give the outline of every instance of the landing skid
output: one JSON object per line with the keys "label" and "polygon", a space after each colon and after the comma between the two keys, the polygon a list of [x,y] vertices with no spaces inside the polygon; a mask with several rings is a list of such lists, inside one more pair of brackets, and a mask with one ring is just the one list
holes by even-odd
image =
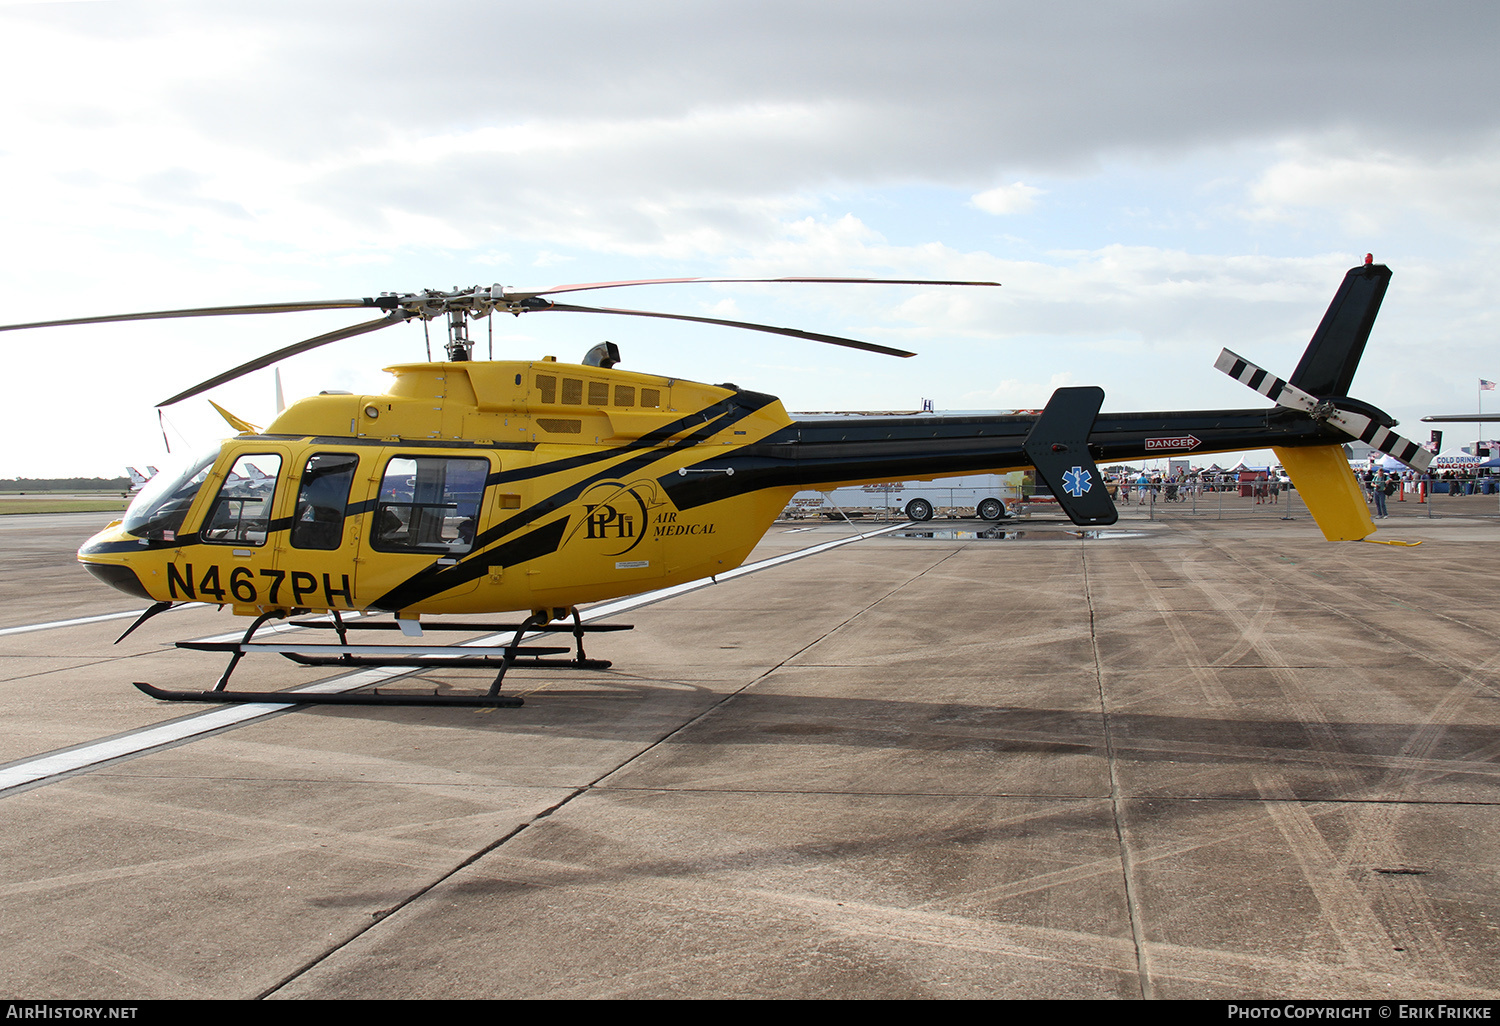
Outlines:
{"label": "landing skid", "polygon": [[136,687],[148,696],[166,701],[217,703],[232,704],[236,703],[359,705],[519,707],[525,703],[521,697],[512,695],[385,693],[379,691],[344,693],[327,693],[286,691],[272,692],[188,691],[162,689],[143,682],[134,682]]}
{"label": "landing skid", "polygon": [[[211,691],[183,691],[158,688],[140,681],[134,685],[148,696],[166,701],[235,703],[515,707],[524,704],[522,697],[500,694],[502,683],[510,667],[566,669],[607,669],[611,661],[587,658],[583,648],[583,634],[633,629],[631,625],[611,624],[584,625],[576,608],[532,615],[520,624],[443,623],[422,625],[421,631],[515,632],[506,645],[475,645],[417,646],[348,644],[348,630],[409,630],[394,622],[346,622],[336,610],[328,621],[292,621],[293,627],[336,630],[340,645],[251,641],[252,637],[268,620],[289,615],[284,611],[271,611],[258,617],[238,642],[177,642],[177,648],[231,653],[230,662]],[[306,691],[251,692],[227,691],[228,681],[241,658],[251,652],[270,652],[308,666],[361,666],[447,668],[495,668],[498,672],[487,693],[420,693],[405,691],[356,691],[337,693]],[[571,613],[576,652],[572,658],[543,658],[571,651],[567,646],[521,646],[525,633],[547,630],[547,625]]]}

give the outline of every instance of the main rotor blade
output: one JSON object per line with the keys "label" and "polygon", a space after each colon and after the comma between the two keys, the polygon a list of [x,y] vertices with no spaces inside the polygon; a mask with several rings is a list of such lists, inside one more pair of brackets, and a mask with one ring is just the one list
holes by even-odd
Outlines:
{"label": "main rotor blade", "polygon": [[256,370],[265,368],[290,357],[332,342],[370,332],[407,321],[412,315],[403,310],[395,310],[385,317],[340,329],[302,341],[257,358],[196,385],[158,404],[158,408],[168,406]]}
{"label": "main rotor blade", "polygon": [[536,310],[555,310],[571,312],[587,312],[668,319],[741,328],[837,345],[887,355],[906,358],[917,355],[913,352],[847,338],[753,323],[714,318],[614,308],[597,308],[550,302],[546,307],[537,307]]}
{"label": "main rotor blade", "polygon": [[697,277],[630,280],[560,285],[536,291],[506,291],[506,298],[522,299],[556,293],[654,284],[701,283],[807,283],[838,284],[884,284],[999,287],[1001,283],[984,281],[953,281],[943,280],[792,276],[772,278],[719,278]]}
{"label": "main rotor blade", "polygon": [[371,299],[338,300],[259,304],[108,315],[6,325],[0,325],[0,331],[16,330],[46,327],[144,320],[258,314],[372,307],[378,305]]}

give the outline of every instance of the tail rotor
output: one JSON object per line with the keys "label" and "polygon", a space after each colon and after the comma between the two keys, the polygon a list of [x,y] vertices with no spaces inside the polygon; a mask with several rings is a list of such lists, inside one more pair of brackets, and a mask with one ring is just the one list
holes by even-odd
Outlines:
{"label": "tail rotor", "polygon": [[1224,348],[1214,366],[1285,408],[1305,413],[1320,421],[1325,421],[1354,438],[1420,472],[1426,472],[1433,457],[1432,453],[1418,444],[1394,432],[1374,418],[1352,410],[1340,409],[1332,400],[1322,400],[1261,368],[1229,350]]}

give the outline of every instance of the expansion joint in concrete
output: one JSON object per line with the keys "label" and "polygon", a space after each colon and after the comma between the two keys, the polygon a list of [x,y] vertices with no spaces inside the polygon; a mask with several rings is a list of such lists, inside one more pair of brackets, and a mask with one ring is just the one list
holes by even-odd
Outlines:
{"label": "expansion joint in concrete", "polygon": [[1088,569],[1087,545],[1079,544],[1083,590],[1089,617],[1089,631],[1109,777],[1111,811],[1120,857],[1124,897],[1128,913],[1136,956],[1138,980],[1142,999],[1151,999],[1154,995],[1146,943],[1138,907],[1133,861],[1122,820],[1121,798],[1110,716],[1104,692],[1102,665],[1093,597]]}

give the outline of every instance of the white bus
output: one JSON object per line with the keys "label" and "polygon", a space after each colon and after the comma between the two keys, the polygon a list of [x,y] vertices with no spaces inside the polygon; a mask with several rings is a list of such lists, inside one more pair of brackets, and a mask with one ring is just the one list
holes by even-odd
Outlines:
{"label": "white bus", "polygon": [[805,491],[797,493],[788,509],[789,516],[823,516],[830,519],[857,518],[893,513],[918,521],[926,521],[936,517],[976,517],[991,521],[1004,519],[1023,498],[1024,471],[1007,474],[972,475],[925,481],[896,482],[842,487],[827,492]]}

